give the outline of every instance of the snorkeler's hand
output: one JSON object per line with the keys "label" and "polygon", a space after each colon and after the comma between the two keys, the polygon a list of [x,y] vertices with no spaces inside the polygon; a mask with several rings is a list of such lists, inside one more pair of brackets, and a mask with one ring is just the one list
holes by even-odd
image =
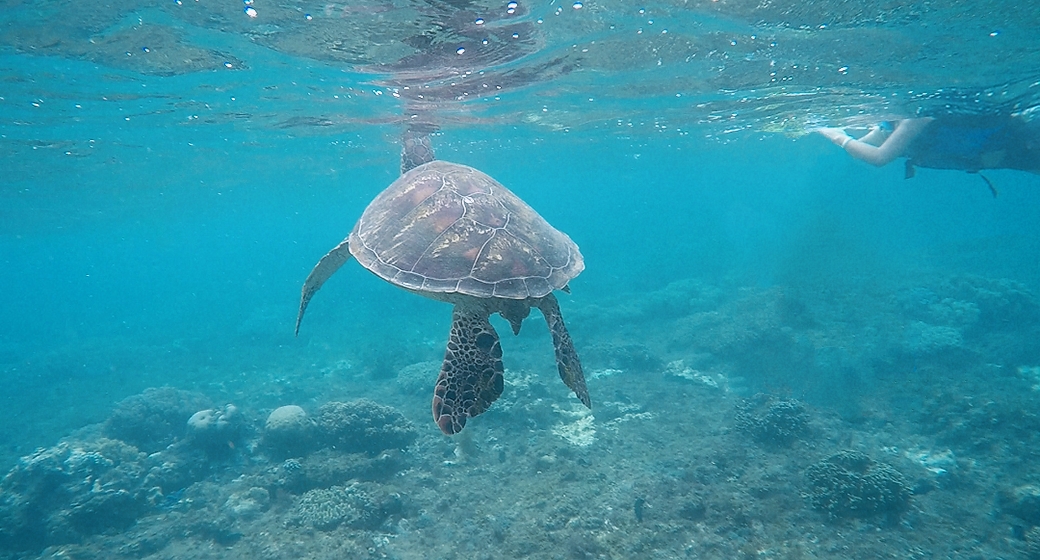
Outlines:
{"label": "snorkeler's hand", "polygon": [[833,144],[840,146],[850,137],[843,129],[824,127],[816,130],[817,132],[829,139]]}

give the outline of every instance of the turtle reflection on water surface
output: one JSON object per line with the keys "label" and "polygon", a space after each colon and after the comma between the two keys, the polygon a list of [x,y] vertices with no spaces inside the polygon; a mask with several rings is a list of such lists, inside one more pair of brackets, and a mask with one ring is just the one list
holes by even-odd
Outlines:
{"label": "turtle reflection on water surface", "polygon": [[[498,312],[517,334],[533,306],[544,314],[553,342],[560,377],[587,407],[591,407],[582,367],[552,291],[568,290],[567,283],[584,269],[583,259],[574,241],[551,226],[528,205],[484,172],[462,165],[435,160],[416,165],[416,152],[405,143],[404,173],[369,204],[347,239],[322,258],[309,275],[303,287],[296,330],[310,299],[326,280],[353,255],[367,269],[392,284],[421,295],[454,304],[453,320],[443,364],[435,387],[432,408],[435,422],[446,435],[461,431],[469,418],[483,413],[503,392],[503,363],[499,338],[488,318]],[[433,157],[420,154],[418,160]]]}

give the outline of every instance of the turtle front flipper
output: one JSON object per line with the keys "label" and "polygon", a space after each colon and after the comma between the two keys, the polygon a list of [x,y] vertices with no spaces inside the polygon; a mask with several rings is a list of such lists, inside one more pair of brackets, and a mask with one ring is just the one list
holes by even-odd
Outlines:
{"label": "turtle front flipper", "polygon": [[560,376],[563,381],[577,396],[585,406],[591,409],[591,402],[588,393],[581,363],[570,336],[564,323],[556,298],[550,293],[537,301],[536,305],[542,311],[553,339],[556,359]]}
{"label": "turtle front flipper", "polygon": [[347,238],[319,260],[308,276],[302,288],[300,305],[294,333],[298,336],[301,321],[308,304],[312,297],[321,287],[325,281],[350,259],[349,243]]}
{"label": "turtle front flipper", "polygon": [[503,392],[503,373],[502,352],[498,335],[488,320],[488,313],[480,309],[469,309],[456,305],[453,311],[453,322],[442,368],[435,387],[432,409],[434,419],[444,434],[451,435],[462,430],[468,418],[482,414]]}

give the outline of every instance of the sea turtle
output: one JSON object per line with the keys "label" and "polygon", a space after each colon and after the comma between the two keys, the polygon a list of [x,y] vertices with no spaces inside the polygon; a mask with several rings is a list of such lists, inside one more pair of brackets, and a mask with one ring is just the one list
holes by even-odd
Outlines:
{"label": "sea turtle", "polygon": [[353,255],[363,267],[389,282],[414,293],[454,304],[453,320],[444,360],[435,387],[432,408],[435,423],[449,436],[462,430],[468,419],[485,411],[503,392],[503,365],[499,338],[488,318],[496,312],[508,320],[515,335],[533,306],[541,310],[553,339],[559,375],[585,406],[591,408],[582,367],[552,291],[568,291],[568,282],[584,269],[583,259],[574,241],[554,228],[517,196],[482,171],[464,165],[433,159],[426,133],[410,131],[403,136],[402,175],[369,204],[347,238],[320,260],[303,284],[296,332],[310,299],[323,283]]}

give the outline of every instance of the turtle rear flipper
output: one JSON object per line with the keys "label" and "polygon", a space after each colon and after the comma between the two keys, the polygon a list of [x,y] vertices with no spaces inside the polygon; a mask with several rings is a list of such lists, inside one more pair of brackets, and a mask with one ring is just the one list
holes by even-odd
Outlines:
{"label": "turtle rear flipper", "polygon": [[482,414],[503,392],[503,373],[502,352],[498,335],[489,321],[487,312],[479,309],[469,309],[456,305],[453,311],[453,321],[442,367],[435,388],[432,406],[433,418],[444,434],[452,435],[462,430],[468,418]]}
{"label": "turtle rear flipper", "polygon": [[301,321],[309,302],[315,293],[320,289],[324,282],[350,259],[351,254],[349,249],[348,238],[335,247],[319,260],[306,279],[301,292],[301,299],[294,333],[298,336]]}
{"label": "turtle rear flipper", "polygon": [[591,404],[586,385],[580,360],[565,325],[555,296],[551,293],[538,300],[536,305],[542,311],[553,339],[556,359],[560,376],[564,383],[572,390],[585,406],[591,409]]}

